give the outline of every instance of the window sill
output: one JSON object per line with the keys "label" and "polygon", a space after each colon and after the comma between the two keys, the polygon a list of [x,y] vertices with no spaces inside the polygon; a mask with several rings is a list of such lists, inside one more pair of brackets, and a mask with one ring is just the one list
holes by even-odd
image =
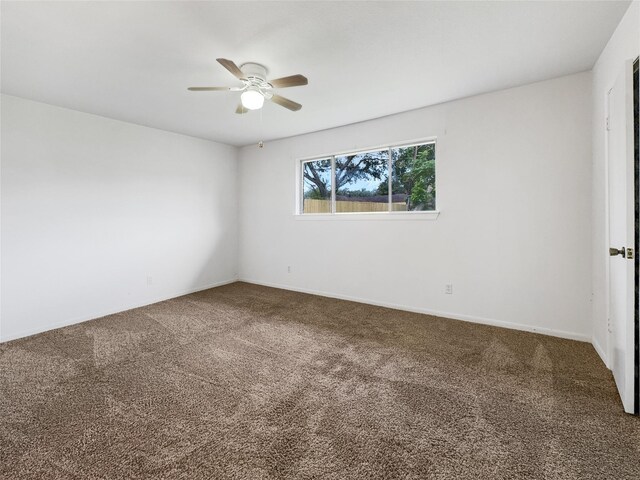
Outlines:
{"label": "window sill", "polygon": [[412,220],[432,221],[437,219],[440,213],[439,211],[428,211],[424,212],[374,212],[366,213],[360,212],[329,214],[294,214],[294,220],[310,221],[319,220],[324,221],[329,220],[343,221],[376,220],[384,220],[401,221]]}

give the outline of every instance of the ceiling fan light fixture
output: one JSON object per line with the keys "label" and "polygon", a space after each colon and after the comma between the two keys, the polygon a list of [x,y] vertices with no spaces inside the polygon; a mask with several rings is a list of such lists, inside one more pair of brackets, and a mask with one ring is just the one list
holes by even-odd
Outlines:
{"label": "ceiling fan light fixture", "polygon": [[263,65],[255,63],[245,63],[238,67],[231,59],[217,58],[218,62],[235,77],[242,82],[243,86],[233,87],[189,87],[188,91],[222,91],[241,92],[241,102],[235,110],[235,114],[244,114],[251,110],[257,110],[262,108],[266,99],[291,111],[299,111],[303,105],[276,94],[272,90],[277,89],[308,85],[308,79],[303,75],[297,74],[266,81],[267,69]]}
{"label": "ceiling fan light fixture", "polygon": [[241,94],[241,102],[243,106],[247,109],[252,110],[256,110],[262,108],[264,103],[264,97],[257,87],[250,87]]}

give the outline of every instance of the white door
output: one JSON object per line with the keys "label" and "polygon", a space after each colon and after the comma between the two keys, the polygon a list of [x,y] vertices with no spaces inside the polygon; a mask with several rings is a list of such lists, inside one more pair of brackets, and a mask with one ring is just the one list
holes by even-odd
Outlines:
{"label": "white door", "polygon": [[635,295],[633,250],[635,230],[634,217],[635,213],[633,139],[633,87],[632,64],[628,61],[608,95],[608,143],[609,241],[610,250],[609,271],[609,354],[613,375],[626,412],[634,413],[634,305]]}

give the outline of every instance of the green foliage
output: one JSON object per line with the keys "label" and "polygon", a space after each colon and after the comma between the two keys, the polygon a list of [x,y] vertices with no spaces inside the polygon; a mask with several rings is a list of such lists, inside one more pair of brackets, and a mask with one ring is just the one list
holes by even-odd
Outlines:
{"label": "green foliage", "polygon": [[435,161],[432,144],[430,149],[426,149],[418,153],[415,158],[412,169],[404,175],[410,177],[411,188],[409,193],[410,209],[421,210],[435,210]]}
{"label": "green foliage", "polygon": [[323,196],[323,195],[318,188],[314,186],[315,187],[311,187],[311,189],[304,192],[304,198],[307,199],[311,199],[320,200],[327,199],[327,197]]}
{"label": "green foliage", "polygon": [[[410,147],[392,149],[392,194],[406,194],[408,198],[408,210],[435,210],[435,148],[433,144]],[[388,194],[388,181],[379,186],[377,194]]]}

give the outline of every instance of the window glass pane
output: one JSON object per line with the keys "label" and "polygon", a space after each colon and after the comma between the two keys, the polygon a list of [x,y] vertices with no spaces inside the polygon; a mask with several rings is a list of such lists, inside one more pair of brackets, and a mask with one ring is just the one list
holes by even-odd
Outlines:
{"label": "window glass pane", "polygon": [[342,156],[337,156],[335,161],[336,189],[336,212],[340,213],[349,212],[375,212],[380,211],[385,212],[389,211],[388,194],[388,149],[383,150]]}
{"label": "window glass pane", "polygon": [[331,213],[331,193],[332,189],[331,182],[331,159],[321,159],[302,163],[303,187],[303,200],[302,213]]}
{"label": "window glass pane", "polygon": [[392,162],[392,207],[393,211],[422,211],[435,210],[436,203],[435,176],[435,143],[430,143],[416,146],[391,148]]}

